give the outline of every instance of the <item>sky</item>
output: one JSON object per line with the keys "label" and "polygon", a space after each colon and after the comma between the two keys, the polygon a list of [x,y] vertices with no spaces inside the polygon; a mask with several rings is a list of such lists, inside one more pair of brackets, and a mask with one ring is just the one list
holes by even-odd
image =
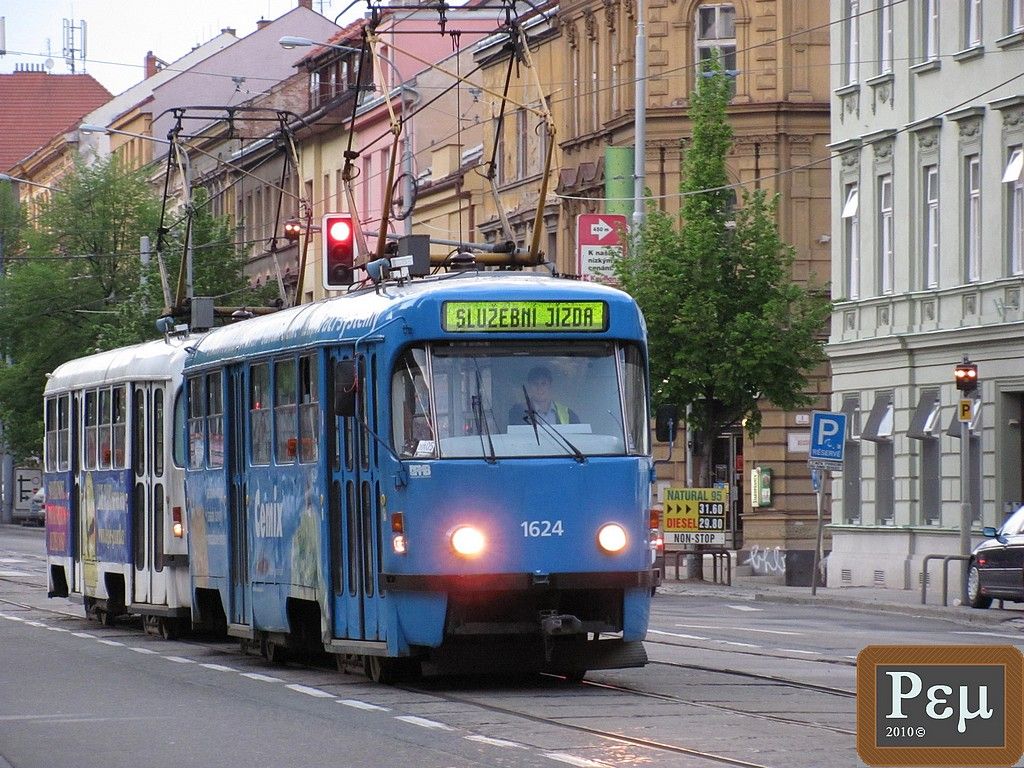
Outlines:
{"label": "sky", "polygon": [[[70,74],[71,70],[64,57],[64,18],[77,27],[86,22],[86,58],[75,62],[75,73],[90,73],[115,96],[143,79],[143,63],[148,50],[165,62],[170,63],[188,53],[192,48],[218,35],[223,28],[232,27],[239,38],[255,31],[258,19],[276,19],[298,5],[296,0],[141,0],[0,0],[0,17],[4,17],[6,34],[0,41],[8,53],[0,57],[0,73],[11,73],[20,64],[45,65],[53,74]],[[351,0],[312,0],[312,8],[332,20],[348,6]],[[359,2],[342,19],[342,24],[361,14],[366,3]],[[80,33],[75,32],[75,46],[80,47]]]}

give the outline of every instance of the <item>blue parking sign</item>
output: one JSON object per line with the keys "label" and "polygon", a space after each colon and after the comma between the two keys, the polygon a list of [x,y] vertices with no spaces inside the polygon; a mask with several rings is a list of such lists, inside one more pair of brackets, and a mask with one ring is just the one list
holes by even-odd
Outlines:
{"label": "blue parking sign", "polygon": [[809,450],[809,464],[813,467],[835,470],[841,469],[844,458],[844,452],[846,437],[846,421],[847,417],[845,413],[818,411],[813,411],[811,419],[811,438]]}

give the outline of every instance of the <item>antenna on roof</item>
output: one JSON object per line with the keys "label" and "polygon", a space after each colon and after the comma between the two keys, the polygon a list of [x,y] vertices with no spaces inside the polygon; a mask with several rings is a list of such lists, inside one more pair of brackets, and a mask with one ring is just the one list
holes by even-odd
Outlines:
{"label": "antenna on roof", "polygon": [[83,19],[78,26],[75,26],[74,21],[64,18],[63,23],[63,37],[64,43],[63,54],[66,62],[72,74],[76,74],[76,58],[82,62],[82,72],[85,73],[86,43],[86,23]]}

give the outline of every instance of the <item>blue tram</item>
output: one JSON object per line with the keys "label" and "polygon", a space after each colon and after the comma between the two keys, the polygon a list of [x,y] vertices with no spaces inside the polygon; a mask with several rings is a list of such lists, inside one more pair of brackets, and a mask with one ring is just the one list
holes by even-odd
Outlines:
{"label": "blue tram", "polygon": [[109,351],[66,362],[49,374],[44,393],[44,475],[49,595],[82,599],[87,615],[109,623],[121,614],[142,614],[148,627],[168,637],[189,627],[190,600],[184,494],[184,404],[181,397],[182,373],[187,347],[197,339],[183,325],[176,334],[161,340]]}
{"label": "blue tram", "polygon": [[[193,621],[227,624],[228,632],[272,659],[293,649],[327,650],[343,665],[358,660],[376,681],[425,662],[441,670],[541,670],[579,678],[589,669],[642,666],[651,590],[648,502],[652,470],[649,439],[645,323],[634,300],[614,288],[527,273],[463,272],[410,282],[392,282],[214,330],[196,342],[185,364],[186,480]],[[532,384],[542,370],[554,398]]]}

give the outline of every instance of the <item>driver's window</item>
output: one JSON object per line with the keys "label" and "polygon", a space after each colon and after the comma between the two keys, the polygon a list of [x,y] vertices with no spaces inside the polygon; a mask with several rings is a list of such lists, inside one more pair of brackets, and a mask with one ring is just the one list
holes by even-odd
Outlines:
{"label": "driver's window", "polygon": [[425,457],[434,456],[436,449],[436,436],[434,426],[430,418],[430,394],[426,366],[426,352],[421,348],[414,348],[407,351],[400,360],[393,373],[392,386],[393,442],[401,457]]}

